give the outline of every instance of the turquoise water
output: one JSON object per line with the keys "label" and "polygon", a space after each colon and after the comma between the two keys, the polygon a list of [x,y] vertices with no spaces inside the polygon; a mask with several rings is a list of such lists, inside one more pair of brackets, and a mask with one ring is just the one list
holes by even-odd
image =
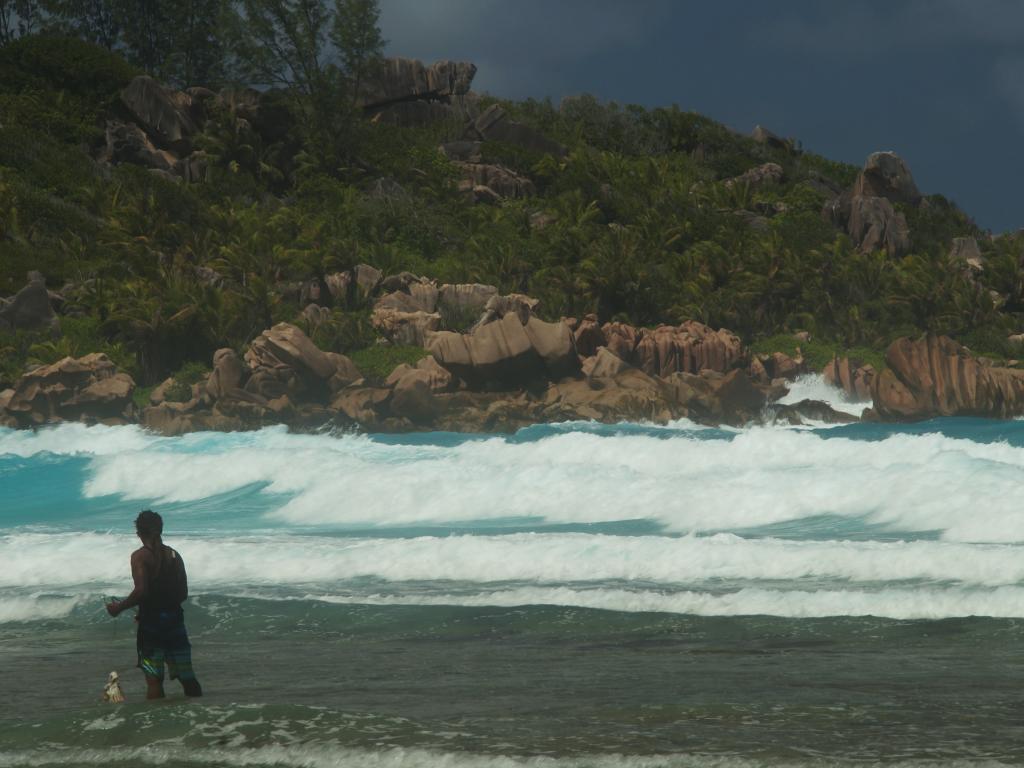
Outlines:
{"label": "turquoise water", "polygon": [[[0,765],[535,766],[983,765],[1024,763],[1024,556],[1024,423],[959,419],[900,426],[862,424],[816,429],[706,429],[684,421],[668,426],[573,424],[536,426],[510,436],[289,434],[283,430],[161,438],[133,428],[63,426],[32,432],[0,431],[0,663],[6,690],[0,701]],[[130,616],[108,619],[102,599],[128,592],[133,517],[146,506],[165,516],[165,540],[183,553],[194,593],[185,609],[206,698],[187,702],[173,686],[165,703],[144,703]],[[114,707],[97,701],[107,673],[121,671],[128,702]]]}

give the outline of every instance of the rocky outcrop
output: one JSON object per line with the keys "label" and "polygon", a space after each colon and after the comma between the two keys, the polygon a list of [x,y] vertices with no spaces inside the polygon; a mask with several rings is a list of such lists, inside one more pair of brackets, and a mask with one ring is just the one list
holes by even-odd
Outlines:
{"label": "rocky outcrop", "polygon": [[320,427],[330,422],[335,414],[328,404],[348,387],[361,384],[363,376],[349,358],[339,354],[320,350],[299,328],[285,322],[265,331],[251,343],[243,359],[233,350],[225,348],[214,353],[212,370],[208,377],[193,388],[193,396],[189,401],[176,403],[151,397],[153,405],[141,411],[140,422],[147,427],[168,435],[206,429],[229,431],[258,428],[265,425],[285,423],[297,427]]}
{"label": "rocky outcrop", "polygon": [[954,237],[952,241],[948,258],[951,265],[965,267],[973,273],[981,273],[984,269],[983,257],[977,241],[974,237]]}
{"label": "rocky outcrop", "polygon": [[756,125],[751,134],[751,138],[756,142],[772,149],[782,150],[790,153],[794,151],[794,145],[792,140],[783,138],[760,125]]}
{"label": "rocky outcrop", "polygon": [[705,369],[720,372],[727,372],[744,357],[745,351],[739,338],[728,330],[723,329],[716,331],[696,321],[688,321],[678,326],[661,325],[653,329],[636,328],[622,323],[607,323],[602,328],[606,346],[617,356],[649,374],[664,377],[676,372],[697,373]]}
{"label": "rocky outcrop", "polygon": [[870,155],[855,182],[852,191],[852,197],[872,197],[883,198],[895,203],[904,203],[916,206],[921,203],[922,197],[906,163],[895,152],[877,152]]}
{"label": "rocky outcrop", "polygon": [[853,197],[849,202],[849,210],[846,220],[846,229],[851,238],[864,253],[882,249],[893,256],[905,253],[910,247],[910,232],[905,216],[895,211],[890,200],[878,197]]}
{"label": "rocky outcrop", "polygon": [[474,202],[493,203],[508,198],[521,198],[535,194],[535,188],[531,180],[503,166],[490,164],[454,162],[463,177],[458,186],[459,191],[466,195]]}
{"label": "rocky outcrop", "polygon": [[419,100],[442,100],[454,96],[467,94],[477,70],[475,65],[469,62],[438,61],[429,66],[418,60],[397,57],[384,59],[374,77],[363,85],[359,103],[365,110],[397,102]]}
{"label": "rocky outcrop", "polygon": [[873,384],[876,376],[876,372],[873,366],[845,357],[836,357],[823,368],[821,373],[826,383],[842,390],[844,394],[849,400],[862,401],[870,400]]}
{"label": "rocky outcrop", "polygon": [[186,155],[191,149],[192,138],[197,131],[193,99],[188,94],[166,88],[149,76],[139,75],[120,94],[121,102],[138,124],[153,140],[156,145]]}
{"label": "rocky outcrop", "polygon": [[442,366],[464,381],[472,389],[511,389],[536,386],[542,382],[561,378],[580,370],[570,329],[564,323],[547,323],[531,316],[524,324],[516,314],[508,313],[499,320],[478,326],[470,333],[439,332],[430,337],[427,348]]}
{"label": "rocky outcrop", "polygon": [[857,417],[850,414],[837,411],[825,402],[806,399],[796,403],[783,405],[777,404],[767,405],[765,413],[765,422],[770,423],[797,426],[817,423],[834,424],[845,424],[860,421]]}
{"label": "rocky outcrop", "polygon": [[82,421],[88,423],[125,424],[132,420],[134,407],[131,399],[136,385],[129,375],[117,371],[114,364],[106,355],[93,353],[79,358],[67,357],[54,364],[39,367],[23,375],[4,396],[5,404],[1,410],[9,422],[21,428],[65,421]]}
{"label": "rocky outcrop", "polygon": [[371,320],[375,330],[391,343],[407,346],[424,346],[430,334],[440,329],[442,320],[441,314],[437,312],[439,290],[434,282],[406,273],[385,279],[381,286],[392,289],[375,302]]}
{"label": "rocky outcrop", "polygon": [[902,159],[892,152],[878,152],[869,156],[853,187],[827,203],[823,212],[835,225],[845,229],[858,248],[864,252],[884,249],[891,257],[907,252],[911,244],[909,228],[905,216],[894,208],[894,203],[918,206],[922,199],[908,168]]}
{"label": "rocky outcrop", "polygon": [[470,130],[472,137],[480,140],[501,142],[515,145],[528,150],[544,154],[550,154],[560,157],[567,153],[566,148],[527,125],[511,120],[503,108],[496,104],[491,106],[476,118]]}
{"label": "rocky outcrop", "polygon": [[901,338],[891,344],[886,354],[887,368],[877,375],[872,386],[873,409],[879,418],[890,421],[910,421],[942,416],[972,416],[1008,418],[1024,414],[1024,371],[993,366],[948,337],[931,335],[917,340]]}
{"label": "rocky outcrop", "polygon": [[108,121],[105,131],[106,149],[105,161],[115,164],[127,163],[169,172],[172,172],[179,161],[178,157],[171,152],[157,148],[147,134],[137,124],[118,121]]}
{"label": "rocky outcrop", "polygon": [[535,311],[539,304],[539,300],[522,294],[513,293],[506,295],[495,295],[489,298],[485,306],[484,311],[475,325],[474,329],[495,321],[503,319],[507,314],[513,314],[517,316],[522,324],[526,324]]}
{"label": "rocky outcrop", "polygon": [[36,271],[29,275],[29,283],[10,299],[0,305],[0,330],[42,330],[57,334],[60,329],[59,319],[53,309],[50,292],[47,290],[43,276]]}
{"label": "rocky outcrop", "polygon": [[784,172],[782,167],[775,163],[766,163],[749,170],[738,176],[723,181],[725,187],[730,188],[737,186],[746,186],[752,191],[756,191],[768,186],[776,185],[784,179]]}

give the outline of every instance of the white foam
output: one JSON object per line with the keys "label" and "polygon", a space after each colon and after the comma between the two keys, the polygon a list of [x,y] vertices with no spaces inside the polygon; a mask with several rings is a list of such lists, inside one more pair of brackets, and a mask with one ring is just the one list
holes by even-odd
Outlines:
{"label": "white foam", "polygon": [[83,596],[63,597],[56,597],[37,594],[25,596],[0,596],[0,624],[57,619],[67,617],[75,607],[83,602]]}
{"label": "white foam", "polygon": [[830,406],[836,411],[854,416],[859,416],[863,410],[871,405],[871,400],[860,400],[849,397],[840,389],[829,384],[825,383],[825,377],[818,373],[808,373],[787,384],[789,392],[778,402],[783,405],[789,405],[805,400],[817,400]]}
{"label": "white foam", "polygon": [[988,590],[952,588],[946,589],[889,589],[877,591],[849,590],[774,590],[750,588],[724,594],[690,591],[668,593],[609,589],[584,590],[567,587],[531,587],[472,594],[306,594],[302,599],[341,604],[455,606],[478,607],[514,607],[546,605],[626,612],[652,612],[708,616],[748,616],[761,615],[800,619],[848,616],[868,616],[904,620],[926,619],[930,620],[975,616],[1006,618],[1024,618],[1024,588],[1004,587]]}
{"label": "white foam", "polygon": [[476,521],[515,517],[538,518],[551,523],[586,523],[647,518],[673,531],[729,530],[792,521],[823,514],[864,519],[899,532],[939,530],[946,539],[962,541],[1024,541],[1024,516],[1018,514],[1019,478],[1024,465],[1024,449],[1002,444],[984,444],[937,434],[917,435],[897,434],[875,443],[790,430],[757,427],[737,434],[731,440],[631,435],[560,434],[533,442],[514,444],[498,437],[449,447],[381,444],[368,439],[259,433],[246,439],[210,440],[203,451],[166,448],[96,455],[85,491],[88,496],[114,494],[161,503],[193,501],[256,484],[285,498],[272,517],[288,525],[372,526]]}
{"label": "white foam", "polygon": [[62,455],[113,455],[148,448],[161,439],[135,426],[110,427],[101,425],[89,426],[76,423],[67,423],[54,427],[49,427],[33,431],[0,429],[0,456],[7,455],[28,457],[43,453]]}
{"label": "white foam", "polygon": [[[547,584],[638,582],[654,585],[694,585],[722,582],[760,582],[889,584],[897,582],[991,587],[1024,585],[1024,557],[1019,546],[920,541],[906,542],[800,541],[766,538],[748,539],[729,534],[696,537],[620,536],[567,533],[368,539],[294,536],[166,539],[183,554],[194,592],[215,591],[238,585],[330,585],[369,577],[391,582],[447,581],[479,584],[511,582]],[[91,534],[15,534],[0,537],[0,588],[67,590],[74,587],[93,594],[125,588],[129,575],[128,558],[138,541],[126,536]],[[54,563],[74,563],[74,568],[53,568]]]}

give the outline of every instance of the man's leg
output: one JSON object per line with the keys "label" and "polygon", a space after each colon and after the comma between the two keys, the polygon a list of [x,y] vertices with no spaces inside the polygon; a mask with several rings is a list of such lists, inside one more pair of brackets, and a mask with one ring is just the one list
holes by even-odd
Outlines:
{"label": "man's leg", "polygon": [[146,700],[165,698],[165,695],[163,687],[163,682],[160,678],[153,677],[147,674],[145,677],[147,687]]}
{"label": "man's leg", "polygon": [[185,695],[189,697],[198,697],[202,696],[202,689],[197,679],[193,677],[190,679],[181,679],[180,681]]}
{"label": "man's leg", "polygon": [[156,648],[151,648],[139,653],[139,666],[144,673],[147,689],[146,700],[165,698],[163,683],[165,673],[165,661],[162,649]]}

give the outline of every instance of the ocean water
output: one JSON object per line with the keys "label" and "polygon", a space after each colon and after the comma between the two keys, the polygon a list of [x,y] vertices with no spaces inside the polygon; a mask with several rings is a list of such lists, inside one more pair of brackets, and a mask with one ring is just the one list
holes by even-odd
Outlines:
{"label": "ocean water", "polygon": [[[572,424],[535,426],[509,436],[290,434],[283,430],[163,438],[133,427],[60,426],[34,432],[0,431],[0,766],[431,766],[505,768],[712,766],[1009,765],[1024,761],[1024,423],[958,419],[903,426],[858,424],[835,427],[710,429],[684,421],[665,426]],[[144,702],[131,615],[108,618],[102,601],[129,592],[133,517],[145,506],[162,512],[166,540],[184,555],[193,594],[185,609],[205,698],[187,701],[173,682],[163,703]],[[98,701],[108,671],[120,671],[128,701],[115,707]],[[790,398],[827,394],[817,379],[806,379]],[[863,405],[836,402],[853,413]]]}

